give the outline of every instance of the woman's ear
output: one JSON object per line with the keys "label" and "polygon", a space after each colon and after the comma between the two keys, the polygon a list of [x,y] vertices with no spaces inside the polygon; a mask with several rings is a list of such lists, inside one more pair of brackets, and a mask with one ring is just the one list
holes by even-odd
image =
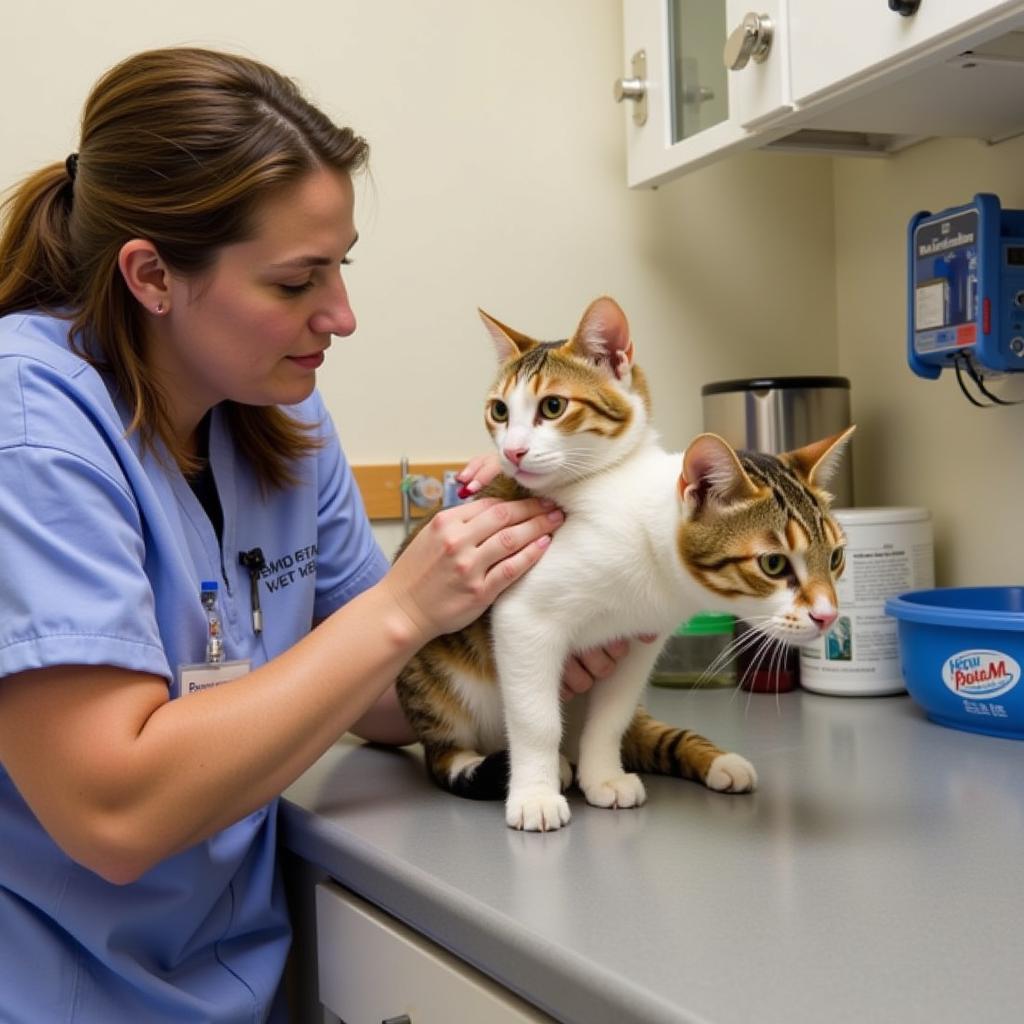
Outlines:
{"label": "woman's ear", "polygon": [[139,303],[150,313],[159,316],[166,314],[170,308],[170,283],[167,269],[154,244],[146,239],[135,238],[123,244],[118,255],[118,266],[127,286]]}

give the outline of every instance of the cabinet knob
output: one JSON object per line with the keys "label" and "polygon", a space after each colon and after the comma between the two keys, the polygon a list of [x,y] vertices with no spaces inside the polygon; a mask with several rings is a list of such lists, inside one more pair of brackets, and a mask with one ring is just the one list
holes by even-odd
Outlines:
{"label": "cabinet knob", "polygon": [[920,5],[921,0],[888,0],[889,9],[898,14],[905,17],[909,17],[916,14]]}
{"label": "cabinet knob", "polygon": [[616,102],[621,102],[626,99],[632,100],[636,100],[645,96],[646,92],[646,82],[641,79],[635,78],[619,78],[614,84],[613,91]]}
{"label": "cabinet knob", "polygon": [[756,63],[763,63],[769,55],[773,36],[773,23],[767,14],[747,13],[742,22],[728,37],[722,54],[727,69],[737,71],[743,69],[752,60]]}
{"label": "cabinet knob", "polygon": [[633,122],[639,126],[645,125],[647,118],[647,107],[646,54],[645,50],[638,50],[631,59],[631,77],[626,77],[616,80],[613,87],[613,94],[617,103],[626,100],[633,102]]}

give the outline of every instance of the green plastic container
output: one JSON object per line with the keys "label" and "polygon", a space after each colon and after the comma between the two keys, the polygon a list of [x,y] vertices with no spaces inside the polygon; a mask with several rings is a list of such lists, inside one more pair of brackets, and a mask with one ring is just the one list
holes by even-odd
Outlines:
{"label": "green plastic container", "polygon": [[716,665],[712,673],[709,668],[731,643],[734,636],[736,617],[725,613],[704,612],[679,625],[666,644],[651,676],[651,684],[668,687],[712,689],[735,687],[737,680],[735,663],[732,658]]}

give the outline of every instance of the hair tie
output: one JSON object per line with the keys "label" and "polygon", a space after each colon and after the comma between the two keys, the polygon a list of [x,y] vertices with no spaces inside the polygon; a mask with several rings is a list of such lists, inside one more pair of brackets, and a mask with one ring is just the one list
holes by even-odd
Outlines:
{"label": "hair tie", "polygon": [[77,153],[72,153],[66,158],[65,165],[68,176],[72,183],[74,182],[77,174],[78,164],[79,157]]}

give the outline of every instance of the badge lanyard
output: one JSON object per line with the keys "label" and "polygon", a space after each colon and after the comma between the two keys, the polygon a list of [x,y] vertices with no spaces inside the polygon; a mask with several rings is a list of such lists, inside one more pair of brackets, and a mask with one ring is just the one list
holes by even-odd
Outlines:
{"label": "badge lanyard", "polygon": [[224,660],[223,630],[217,605],[218,593],[217,581],[203,581],[201,585],[200,598],[207,620],[205,662],[179,665],[176,680],[176,697],[187,696],[214,687],[241,677],[250,671],[251,663],[250,659]]}

